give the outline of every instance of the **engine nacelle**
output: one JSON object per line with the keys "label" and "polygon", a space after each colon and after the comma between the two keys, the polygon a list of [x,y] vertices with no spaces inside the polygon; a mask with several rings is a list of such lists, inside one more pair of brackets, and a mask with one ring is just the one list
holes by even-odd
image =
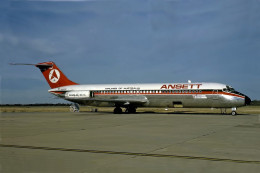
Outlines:
{"label": "engine nacelle", "polygon": [[92,97],[91,94],[91,92],[89,91],[69,91],[71,92],[67,92],[65,95],[65,98],[68,99],[73,99],[84,98],[88,98]]}

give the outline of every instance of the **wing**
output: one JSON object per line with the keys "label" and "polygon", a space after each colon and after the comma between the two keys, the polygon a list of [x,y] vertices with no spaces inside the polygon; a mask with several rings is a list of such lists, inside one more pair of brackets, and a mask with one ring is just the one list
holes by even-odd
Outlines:
{"label": "wing", "polygon": [[144,96],[132,95],[128,96],[117,96],[106,99],[107,98],[101,99],[103,98],[71,98],[68,100],[76,102],[79,101],[100,102],[106,102],[113,103],[117,105],[119,105],[126,106],[131,104],[132,105],[136,105],[136,106],[140,105],[144,105],[144,104],[148,103],[148,99]]}

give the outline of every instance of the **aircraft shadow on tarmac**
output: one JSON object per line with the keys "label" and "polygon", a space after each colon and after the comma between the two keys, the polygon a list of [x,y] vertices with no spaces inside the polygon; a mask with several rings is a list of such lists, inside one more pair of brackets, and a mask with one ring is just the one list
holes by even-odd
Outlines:
{"label": "aircraft shadow on tarmac", "polygon": [[[149,111],[146,111],[142,112],[137,112],[132,115],[136,114],[140,115],[144,114],[142,115],[153,114],[160,114],[165,115],[170,114],[174,115],[174,114],[178,115],[176,114],[191,115],[199,115],[216,116],[231,116],[231,114],[227,113],[223,114],[215,112],[210,113],[208,112],[202,112],[186,111],[177,111],[161,112]],[[113,114],[113,112],[105,111],[98,111],[96,112],[92,112],[90,113],[97,114],[103,113],[106,114]],[[132,113],[123,112],[120,114],[115,114],[118,115],[125,115],[130,114]],[[241,116],[248,116],[251,114],[247,114],[244,113],[240,114],[237,115]],[[87,111],[81,111],[81,113],[87,113]]]}

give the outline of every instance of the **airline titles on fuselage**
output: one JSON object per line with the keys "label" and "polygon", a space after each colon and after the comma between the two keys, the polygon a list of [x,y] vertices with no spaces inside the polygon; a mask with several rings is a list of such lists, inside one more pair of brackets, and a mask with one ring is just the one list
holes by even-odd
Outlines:
{"label": "airline titles on fuselage", "polygon": [[165,84],[159,89],[200,89],[200,86],[203,84],[171,84],[167,85]]}
{"label": "airline titles on fuselage", "polygon": [[[159,88],[162,89],[171,89],[175,90],[174,89],[178,90],[183,89],[201,89],[199,88],[203,85],[201,84],[164,84]],[[141,88],[139,87],[114,87],[110,88],[105,88],[105,90],[141,90]]]}

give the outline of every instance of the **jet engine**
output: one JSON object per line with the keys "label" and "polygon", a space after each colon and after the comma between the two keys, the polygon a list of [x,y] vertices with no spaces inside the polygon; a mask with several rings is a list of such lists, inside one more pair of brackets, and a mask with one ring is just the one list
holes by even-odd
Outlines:
{"label": "jet engine", "polygon": [[84,98],[88,98],[92,97],[91,92],[89,91],[70,91],[66,93],[65,96],[66,99],[77,99]]}

